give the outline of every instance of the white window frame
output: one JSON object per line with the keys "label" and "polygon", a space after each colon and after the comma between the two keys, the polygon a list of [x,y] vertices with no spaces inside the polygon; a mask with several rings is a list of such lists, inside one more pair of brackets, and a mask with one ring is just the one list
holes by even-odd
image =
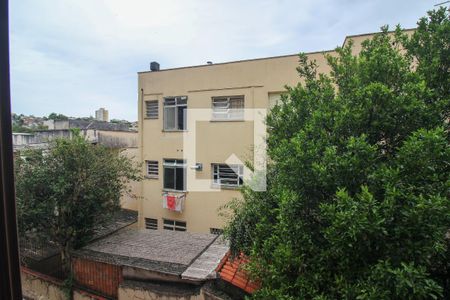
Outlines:
{"label": "white window frame", "polygon": [[[219,187],[240,188],[243,184],[243,176],[244,166],[235,164],[230,165],[226,164],[214,163],[212,166],[212,176],[213,186]],[[235,180],[234,178],[235,184],[229,182],[233,180],[232,175],[231,170],[236,176]]]}
{"label": "white window frame", "polygon": [[[173,220],[167,219],[163,219],[163,228],[164,230],[179,231],[187,231],[187,222],[185,221]],[[184,226],[183,224],[184,222]]]}
{"label": "white window frame", "polygon": [[[181,159],[164,159],[163,164],[163,189],[166,191],[173,191],[184,192],[186,189],[186,175],[187,165],[185,160]],[[166,169],[175,169],[174,174],[174,180],[173,178],[174,186],[176,188],[167,188],[166,185],[166,181],[165,183],[166,174],[165,176]],[[183,189],[176,189],[177,183],[176,179],[177,175],[177,169],[179,169],[182,168],[183,170]]]}
{"label": "white window frame", "polygon": [[159,163],[158,161],[150,160],[146,160],[146,177],[151,178],[157,179],[159,176]]}
{"label": "white window frame", "polygon": [[148,119],[158,119],[159,117],[159,104],[158,100],[147,100],[149,101],[145,101],[145,117]]}
{"label": "white window frame", "polygon": [[[213,121],[243,121],[244,119],[245,97],[242,95],[238,96],[234,96],[212,97],[212,111],[213,109],[212,118]],[[236,108],[230,108],[232,101],[242,101],[242,107]]]}
{"label": "white window frame", "polygon": [[[187,130],[187,96],[179,96],[177,97],[168,97],[164,98],[164,105],[163,103],[164,108],[163,125],[164,131],[183,131]],[[168,122],[168,114],[173,112],[174,123],[174,127],[169,127]],[[182,129],[180,126],[178,118],[179,111],[181,108],[184,112]]]}

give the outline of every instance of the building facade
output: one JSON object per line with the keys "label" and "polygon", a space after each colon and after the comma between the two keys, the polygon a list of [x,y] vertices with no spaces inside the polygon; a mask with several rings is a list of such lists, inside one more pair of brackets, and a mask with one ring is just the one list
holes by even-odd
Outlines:
{"label": "building facade", "polygon": [[104,108],[99,108],[99,109],[95,111],[96,120],[101,121],[109,122],[109,111]]}
{"label": "building facade", "polygon": [[[139,224],[141,228],[219,233],[226,221],[220,216],[220,210],[234,198],[240,198],[239,189],[244,180],[244,162],[253,160],[253,150],[255,138],[254,122],[244,120],[243,111],[249,109],[271,109],[285,91],[285,85],[294,86],[301,80],[296,70],[298,63],[298,55],[283,56],[206,65],[142,72],[138,73],[139,141],[140,152],[145,178],[141,185],[141,194]],[[328,73],[330,69],[323,54],[337,55],[334,51],[322,51],[307,54],[310,60],[316,60],[320,73]],[[201,190],[189,189],[189,182],[192,178],[210,180],[210,189]],[[351,38],[354,42],[354,52],[360,52],[362,40],[370,38],[373,34],[346,37],[344,44]],[[203,118],[192,121],[188,117],[198,114],[199,109],[211,110],[210,118]],[[187,153],[185,148],[186,142],[195,144],[194,155]],[[196,157],[190,160],[186,157]]]}

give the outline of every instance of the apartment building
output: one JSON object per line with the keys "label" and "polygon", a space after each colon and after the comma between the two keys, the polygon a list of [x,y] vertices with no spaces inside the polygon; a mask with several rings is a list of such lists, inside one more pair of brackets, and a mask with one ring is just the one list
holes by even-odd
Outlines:
{"label": "apartment building", "polygon": [[109,122],[109,111],[104,108],[99,108],[99,109],[95,111],[96,120],[98,121],[102,121]]}
{"label": "apartment building", "polygon": [[[141,194],[139,224],[140,228],[174,230],[181,231],[218,233],[224,225],[225,220],[219,216],[219,210],[233,199],[240,197],[239,189],[245,178],[243,162],[253,159],[253,150],[255,137],[254,122],[244,120],[244,109],[270,109],[285,90],[285,85],[294,86],[300,81],[296,68],[298,64],[298,54],[291,55],[196,66],[160,70],[158,63],[152,63],[151,70],[138,73],[139,111],[139,147],[145,178],[141,185]],[[320,72],[330,72],[323,54],[327,53],[333,55],[335,51],[321,51],[308,54],[309,59],[316,60]],[[190,190],[187,178],[198,180],[210,180],[210,189],[202,190]],[[354,51],[358,53],[362,41],[374,35],[372,34],[346,37],[344,44],[351,38],[354,42]],[[203,118],[194,122],[186,122],[192,114],[197,114],[198,109],[207,109],[211,111],[210,118]],[[195,135],[189,135],[188,139],[196,139],[188,142],[195,144],[195,155],[185,153],[183,145],[186,145],[186,134],[195,131]],[[194,156],[195,160],[185,159]]]}

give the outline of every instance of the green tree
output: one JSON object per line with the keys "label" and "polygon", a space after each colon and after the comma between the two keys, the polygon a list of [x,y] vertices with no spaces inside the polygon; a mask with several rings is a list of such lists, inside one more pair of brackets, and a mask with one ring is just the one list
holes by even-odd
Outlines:
{"label": "green tree", "polygon": [[47,119],[56,121],[59,120],[68,120],[68,117],[62,114],[58,114],[53,112],[48,115]]}
{"label": "green tree", "polygon": [[40,239],[53,241],[59,248],[64,270],[68,271],[70,267],[70,250],[75,249],[82,246],[93,237],[94,229],[107,220],[111,214],[120,209],[120,196],[127,191],[127,185],[130,180],[139,180],[138,167],[128,158],[121,156],[118,152],[99,145],[92,145],[74,131],[74,137],[70,139],[58,139],[53,142],[49,150],[27,150],[18,155],[15,163],[16,171],[16,192],[19,228],[22,235],[37,235]]}
{"label": "green tree", "polygon": [[231,204],[234,215],[226,230],[234,255],[243,252],[252,259],[248,267],[251,274],[261,281],[262,287],[253,297],[259,299],[428,299],[450,297],[449,238],[445,238],[450,228],[450,176],[449,113],[450,97],[449,71],[450,27],[448,10],[440,9],[420,20],[416,31],[409,37],[398,28],[392,35],[385,28],[371,40],[364,41],[360,54],[352,55],[352,44],[337,49],[337,56],[326,55],[331,72],[327,75],[318,73],[316,63],[301,55],[298,70],[303,82],[287,89],[288,93],[268,116],[268,191],[255,192],[245,187],[242,192],[244,198]]}

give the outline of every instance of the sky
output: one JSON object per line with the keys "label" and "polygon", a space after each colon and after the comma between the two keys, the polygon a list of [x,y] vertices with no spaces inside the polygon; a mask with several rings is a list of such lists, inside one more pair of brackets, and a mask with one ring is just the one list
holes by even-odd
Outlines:
{"label": "sky", "polygon": [[334,49],[343,43],[345,36],[379,31],[380,26],[387,24],[392,27],[400,23],[403,28],[414,28],[418,19],[443,0],[366,0],[316,0],[312,1],[264,0],[252,1],[216,0],[161,0],[20,0],[10,2],[11,95],[13,112],[41,116],[54,112],[76,117],[95,115],[95,110],[102,106],[108,109],[110,118],[131,120],[137,120],[137,72],[149,70],[149,63],[156,60],[160,63],[161,69],[203,64],[209,61],[216,63],[238,60]]}

